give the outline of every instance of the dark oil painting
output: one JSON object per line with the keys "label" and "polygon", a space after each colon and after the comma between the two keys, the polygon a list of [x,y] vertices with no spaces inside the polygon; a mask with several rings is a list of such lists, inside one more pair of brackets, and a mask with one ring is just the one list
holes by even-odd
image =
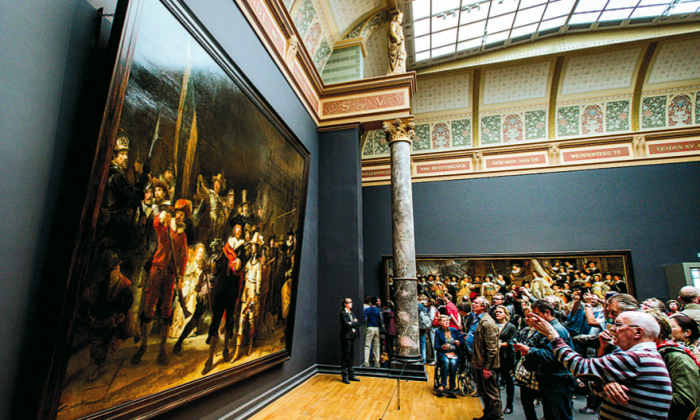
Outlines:
{"label": "dark oil painting", "polygon": [[[416,264],[419,292],[433,299],[449,293],[453,300],[466,296],[474,297],[480,295],[490,298],[497,293],[518,293],[517,288],[525,287],[533,297],[539,299],[552,295],[559,297],[565,303],[572,300],[572,293],[585,287],[602,298],[609,292],[617,292],[635,294],[634,282],[632,277],[631,256],[629,251],[545,253],[484,256],[452,255],[420,255],[416,257]],[[393,283],[393,257],[384,256],[384,265],[386,298],[390,300],[395,290]]]}
{"label": "dark oil painting", "polygon": [[103,164],[96,162],[93,175],[99,200],[93,208],[86,208],[90,240],[71,325],[68,355],[56,410],[57,419],[99,418],[99,413],[112,410],[106,418],[119,417],[117,407],[191,383],[199,383],[198,393],[206,389],[206,378],[220,378],[226,372],[289,349],[294,290],[297,280],[306,189],[308,153],[299,141],[270,116],[223,66],[186,28],[165,5],[157,0],[138,0],[138,17],[127,19],[127,25],[135,25],[124,95],[112,104],[118,124],[110,138],[101,140],[99,147],[109,147]]}

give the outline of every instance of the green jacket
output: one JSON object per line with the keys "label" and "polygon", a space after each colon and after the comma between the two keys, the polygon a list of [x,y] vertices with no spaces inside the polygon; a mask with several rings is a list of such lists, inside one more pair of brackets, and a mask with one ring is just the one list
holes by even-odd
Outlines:
{"label": "green jacket", "polygon": [[[698,367],[691,357],[686,354],[683,350],[678,348],[668,346],[659,349],[668,370],[673,386],[672,402],[669,413],[668,419],[687,419],[689,415],[700,403],[700,376]],[[695,420],[700,419],[700,415],[696,414]]]}

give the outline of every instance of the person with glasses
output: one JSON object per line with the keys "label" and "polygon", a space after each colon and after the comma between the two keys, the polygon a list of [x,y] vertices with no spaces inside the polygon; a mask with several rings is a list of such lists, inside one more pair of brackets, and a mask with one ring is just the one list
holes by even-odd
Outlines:
{"label": "person with glasses", "polygon": [[662,357],[657,350],[655,341],[660,331],[659,325],[651,315],[641,312],[625,311],[617,316],[610,330],[613,338],[613,344],[619,347],[618,351],[602,357],[587,359],[580,356],[564,341],[550,323],[536,314],[530,314],[533,326],[550,340],[556,358],[576,377],[587,376],[598,378],[606,385],[615,381],[625,387],[627,400],[625,404],[614,392],[606,393],[599,415],[601,419],[667,419],[672,399],[672,387],[670,378]]}
{"label": "person with glasses", "polygon": [[348,384],[352,381],[361,381],[354,375],[354,344],[355,340],[359,334],[359,322],[352,311],[352,299],[346,297],[342,302],[342,308],[340,314],[340,320],[341,328],[340,332],[341,350],[341,367],[342,383]]}

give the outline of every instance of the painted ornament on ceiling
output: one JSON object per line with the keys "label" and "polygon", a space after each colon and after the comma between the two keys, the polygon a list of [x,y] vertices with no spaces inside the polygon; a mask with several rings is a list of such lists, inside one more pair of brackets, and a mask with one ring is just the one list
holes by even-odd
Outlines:
{"label": "painted ornament on ceiling", "polygon": [[512,114],[507,116],[504,120],[503,125],[503,142],[522,141],[523,139],[523,125],[522,120],[520,115],[516,114]]}
{"label": "painted ornament on ceiling", "polygon": [[668,111],[668,126],[671,127],[679,125],[687,125],[692,124],[692,103],[691,99],[688,95],[682,94],[672,98]]}
{"label": "painted ornament on ceiling", "polygon": [[602,108],[598,105],[590,105],[585,107],[583,112],[582,119],[582,134],[584,135],[600,133],[603,133],[603,113]]}
{"label": "painted ornament on ceiling", "polygon": [[309,55],[314,56],[319,44],[321,37],[322,33],[320,23],[316,22],[309,30],[304,40],[304,44],[309,52]]}
{"label": "painted ornament on ceiling", "polygon": [[444,149],[450,147],[450,139],[449,130],[447,124],[443,123],[438,123],[433,126],[432,139],[433,149]]}

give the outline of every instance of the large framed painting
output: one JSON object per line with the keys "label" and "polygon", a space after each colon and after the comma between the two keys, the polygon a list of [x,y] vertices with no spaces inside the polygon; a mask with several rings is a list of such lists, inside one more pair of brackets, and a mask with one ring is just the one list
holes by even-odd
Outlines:
{"label": "large framed painting", "polygon": [[67,286],[63,314],[39,415],[44,420],[149,418],[290,359],[310,153],[254,89],[198,21],[182,4],[172,0],[119,0],[111,42],[114,65],[89,186]]}
{"label": "large framed painting", "polygon": [[[455,300],[464,296],[474,297],[480,295],[491,297],[498,292],[505,293],[512,292],[517,294],[520,287],[527,288],[532,296],[539,299],[551,295],[561,298],[564,303],[571,301],[573,292],[585,288],[603,299],[609,292],[628,293],[636,297],[631,258],[631,252],[627,250],[545,253],[494,255],[416,255],[416,264],[419,292],[430,298],[436,298],[449,293]],[[384,275],[383,287],[385,298],[391,300],[395,290],[393,283],[393,257],[387,255],[383,257]]]}

